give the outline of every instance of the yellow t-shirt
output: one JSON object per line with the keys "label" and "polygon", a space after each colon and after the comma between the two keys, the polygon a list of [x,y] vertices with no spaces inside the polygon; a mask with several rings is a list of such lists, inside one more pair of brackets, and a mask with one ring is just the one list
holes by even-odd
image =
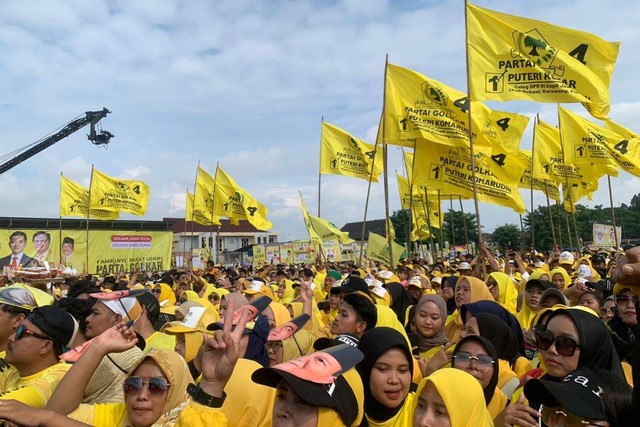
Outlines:
{"label": "yellow t-shirt", "polygon": [[369,426],[374,427],[402,427],[409,426],[413,425],[413,418],[412,403],[415,396],[415,392],[410,392],[404,402],[401,410],[393,417],[383,422],[376,421],[372,419],[365,414]]}
{"label": "yellow t-shirt", "polygon": [[145,353],[152,349],[167,349],[172,351],[175,349],[176,339],[175,335],[170,335],[160,332],[156,331],[145,340],[146,344],[145,349]]}
{"label": "yellow t-shirt", "polygon": [[70,368],[72,366],[61,361],[35,374],[25,377],[21,377],[15,368],[11,367],[0,374],[0,399],[6,400],[13,399],[36,408],[44,408],[62,378]]}

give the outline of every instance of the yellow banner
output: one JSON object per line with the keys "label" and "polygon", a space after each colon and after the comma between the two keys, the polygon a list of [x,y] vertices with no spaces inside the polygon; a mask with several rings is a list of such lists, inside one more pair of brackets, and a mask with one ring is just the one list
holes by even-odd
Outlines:
{"label": "yellow banner", "polygon": [[619,49],[619,43],[608,42],[592,34],[550,24],[545,22],[497,12],[467,4],[467,40],[469,60],[470,90],[472,100],[527,100],[539,102],[566,103],[581,102],[594,117],[605,118],[610,109],[609,86]]}
{"label": "yellow banner", "polygon": [[543,180],[532,177],[532,160],[531,151],[527,150],[520,150],[520,154],[525,160],[527,166],[522,176],[519,184],[519,188],[526,189],[532,189],[545,193],[550,198],[556,201],[560,202],[560,195],[558,185],[555,181]]}
{"label": "yellow banner", "polygon": [[[426,203],[428,197],[429,212],[431,215],[430,219],[432,228],[440,228],[443,215],[441,213],[440,205],[438,202],[437,192],[429,192],[425,196],[424,187],[414,186],[413,195],[413,204],[414,216],[422,217],[426,225],[427,206]],[[397,180],[402,209],[410,209],[410,200],[411,196],[409,183],[407,179],[398,174],[397,175]]]}
{"label": "yellow banner", "polygon": [[255,245],[252,247],[253,253],[253,262],[254,266],[261,266],[265,264],[266,262],[266,257],[265,246],[263,245]]}
{"label": "yellow banner", "polygon": [[425,143],[425,140],[458,147],[469,147],[469,129],[468,112],[470,105],[472,110],[474,147],[479,151],[490,153],[493,144],[498,143],[505,147],[518,146],[529,118],[513,113],[493,111],[480,102],[470,102],[465,94],[438,81],[429,78],[415,71],[388,63],[384,118],[385,141],[389,144],[413,147],[416,140],[418,145]]}
{"label": "yellow banner", "polygon": [[187,191],[186,204],[185,221],[192,221],[202,225],[208,226],[213,225],[221,225],[219,218],[215,218],[211,216],[211,211],[205,211],[202,205],[196,207],[195,204],[194,195]]}
{"label": "yellow banner", "polygon": [[305,204],[301,192],[300,194],[301,206],[303,217],[304,222],[311,241],[318,244],[322,242],[322,238],[319,235],[315,230],[312,223]]}
{"label": "yellow banner", "polygon": [[619,135],[624,139],[619,142],[615,145],[610,150],[617,162],[619,164],[628,172],[640,177],[640,135],[635,133],[615,122],[611,120],[605,120],[605,128]]}
{"label": "yellow banner", "polygon": [[325,258],[329,262],[339,262],[343,261],[342,253],[341,251],[340,242],[336,240],[328,240],[322,243],[322,248]]}
{"label": "yellow banner", "polygon": [[142,216],[146,211],[150,193],[149,187],[142,180],[127,180],[111,177],[94,168],[92,172],[90,195],[90,208],[114,211],[119,212],[127,212],[136,215]]}
{"label": "yellow banner", "polygon": [[215,180],[214,203],[214,213],[220,216],[224,216],[238,220],[245,219],[256,228],[259,230],[268,230],[273,227],[271,222],[267,219],[268,209],[234,181],[225,171],[218,167]]}
{"label": "yellow banner", "polygon": [[[440,189],[446,192],[460,194],[466,197],[473,197],[473,177],[471,172],[470,153],[468,149],[450,147],[439,144],[428,144],[416,150],[416,164],[422,165],[421,169],[416,168],[414,172],[415,184],[422,185],[430,189]],[[525,212],[525,206],[517,186],[526,167],[526,162],[518,155],[509,154],[499,151],[494,147],[493,155],[488,155],[481,153],[475,153],[475,169],[477,196],[479,200],[512,208],[519,213]]]}
{"label": "yellow banner", "polygon": [[283,264],[288,264],[286,265],[292,264],[294,263],[294,259],[293,244],[291,243],[283,243],[279,245],[280,258],[280,262]]}
{"label": "yellow banner", "polygon": [[12,230],[2,229],[0,233],[0,241],[8,243],[12,239],[18,243],[14,245],[14,250],[8,245],[0,246],[0,272],[4,266],[11,264],[13,256],[20,256],[21,267],[32,267],[43,266],[46,260],[54,269],[59,265],[75,269],[79,273],[86,272],[102,276],[114,273],[129,273],[138,269],[149,272],[167,270],[171,269],[171,253],[173,238],[173,233],[169,231],[121,231],[89,230],[89,267],[86,269],[87,239],[86,230],[64,230],[54,229],[40,230],[30,229]]}
{"label": "yellow banner", "polygon": [[[89,191],[79,184],[61,175],[60,182],[61,191],[60,196],[60,210],[59,215],[62,217],[82,217],[86,218],[89,204]],[[98,209],[91,209],[89,213],[90,218],[102,220],[114,220],[119,218],[119,213],[111,211]]]}
{"label": "yellow banner", "polygon": [[393,247],[393,259],[391,263],[388,243],[388,239],[372,232],[369,232],[369,237],[368,237],[366,253],[368,259],[379,262],[390,268],[395,268],[404,252],[404,248],[400,245],[392,241]]}
{"label": "yellow banner", "polygon": [[[624,161],[621,157],[624,153],[629,153],[629,142],[624,137],[591,122],[566,109],[559,107],[559,117],[561,137],[564,143],[566,163],[572,164],[588,165],[592,167],[583,169],[585,174],[589,173],[596,179],[604,173],[614,176],[618,176],[618,165],[626,171],[637,175],[639,171],[632,162]],[[637,146],[635,151],[637,153]]]}
{"label": "yellow banner", "polygon": [[[378,178],[383,169],[382,149],[375,150],[375,145],[368,144],[337,127],[326,122],[322,122],[322,131],[320,155],[320,173],[327,174],[333,174],[353,177],[363,179],[368,181],[371,177],[371,182],[378,182]],[[371,169],[373,165],[373,173],[371,176]]]}

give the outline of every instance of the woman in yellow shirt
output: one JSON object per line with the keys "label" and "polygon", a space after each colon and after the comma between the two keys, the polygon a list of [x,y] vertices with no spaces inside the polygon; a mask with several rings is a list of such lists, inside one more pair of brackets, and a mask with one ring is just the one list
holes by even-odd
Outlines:
{"label": "woman in yellow shirt", "polygon": [[457,280],[455,288],[455,295],[456,311],[448,317],[445,332],[448,339],[453,343],[457,343],[460,338],[460,334],[464,327],[464,322],[460,310],[463,305],[473,303],[483,300],[495,301],[485,283],[480,279],[470,276],[463,276]]}
{"label": "woman in yellow shirt", "polygon": [[427,365],[432,356],[445,345],[449,342],[445,334],[446,308],[446,302],[439,295],[424,295],[419,301],[416,306],[414,320],[415,327],[418,337],[418,347],[420,352],[420,356]]}

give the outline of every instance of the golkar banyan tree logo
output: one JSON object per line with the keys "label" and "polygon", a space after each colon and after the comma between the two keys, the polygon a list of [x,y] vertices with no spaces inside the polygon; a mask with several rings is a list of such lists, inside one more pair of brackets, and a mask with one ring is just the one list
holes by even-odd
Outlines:
{"label": "golkar banyan tree logo", "polygon": [[558,49],[549,45],[540,32],[536,29],[524,33],[517,31],[513,31],[513,37],[515,49],[511,49],[511,57],[516,58],[523,57],[532,62],[535,66],[552,71],[552,78],[556,79],[564,75],[564,66],[557,67],[552,64],[558,52]]}
{"label": "golkar banyan tree logo", "polygon": [[132,187],[131,187],[127,184],[121,181],[116,181],[116,188],[122,193],[127,193],[132,192],[138,195],[140,194],[140,186],[141,185],[137,184]]}

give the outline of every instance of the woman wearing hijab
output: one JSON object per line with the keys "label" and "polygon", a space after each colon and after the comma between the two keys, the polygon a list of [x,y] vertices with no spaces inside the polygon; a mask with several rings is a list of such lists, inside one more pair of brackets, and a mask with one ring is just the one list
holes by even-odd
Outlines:
{"label": "woman wearing hijab", "polygon": [[393,426],[403,427],[411,424],[413,392],[410,392],[414,366],[411,351],[404,336],[394,329],[386,327],[376,327],[365,332],[362,337],[358,347],[364,354],[364,358],[356,367],[364,385],[364,408],[365,416],[361,425],[366,426],[388,427]]}
{"label": "woman wearing hijab", "polygon": [[[176,298],[175,294],[169,285],[163,283],[159,283],[156,287],[154,291],[154,295],[156,295],[161,306],[168,305],[173,306],[176,302]],[[162,303],[168,301],[164,304]]]}
{"label": "woman wearing hijab", "polygon": [[562,291],[568,287],[571,283],[571,279],[569,275],[565,269],[561,267],[557,267],[550,272],[549,271],[550,280],[556,289]]}
{"label": "woman wearing hijab", "polygon": [[493,297],[489,291],[485,283],[479,279],[471,276],[466,276],[458,278],[455,289],[455,300],[457,309],[447,320],[445,332],[448,339],[453,343],[457,343],[460,338],[460,334],[464,327],[464,322],[461,316],[460,311],[462,305],[473,303],[484,300],[494,301]]}
{"label": "woman wearing hijab", "polygon": [[[498,387],[509,400],[519,384],[519,376],[514,371],[513,366],[520,356],[515,338],[510,328],[498,317],[489,313],[479,313],[467,320],[463,334],[464,336],[473,335],[478,335],[487,339],[493,344],[497,351],[499,368]],[[528,368],[523,374],[533,369],[527,362]]]}
{"label": "woman wearing hijab", "polygon": [[391,302],[390,307],[394,312],[402,325],[406,325],[406,319],[407,309],[413,304],[413,300],[404,287],[400,283],[392,282],[383,285],[383,287],[387,289],[391,298]]}
{"label": "woman wearing hijab", "polygon": [[493,427],[493,419],[487,410],[482,387],[475,378],[462,370],[451,368],[442,368],[423,380],[418,387],[413,403],[413,427],[433,427],[440,426],[463,427]]}
{"label": "woman wearing hijab", "polygon": [[507,274],[500,272],[494,272],[489,274],[486,283],[492,295],[496,301],[508,311],[513,314],[516,314],[517,301],[519,292],[512,278]]}
{"label": "woman wearing hijab", "polygon": [[270,331],[278,327],[283,325],[287,322],[291,320],[290,314],[287,308],[283,304],[273,301],[272,301],[266,309],[262,313],[263,316],[267,318]]}
{"label": "woman wearing hijab", "polygon": [[479,382],[483,389],[487,409],[493,419],[504,409],[508,401],[506,397],[498,387],[499,369],[497,353],[492,343],[486,339],[480,336],[467,336],[459,341],[453,353],[452,360],[452,368],[460,369],[472,375]]}
{"label": "woman wearing hijab", "polygon": [[415,312],[414,321],[416,333],[418,336],[418,346],[420,353],[420,357],[424,359],[427,365],[432,356],[448,342],[445,332],[446,310],[446,303],[439,295],[425,295],[419,301],[415,307]]}

